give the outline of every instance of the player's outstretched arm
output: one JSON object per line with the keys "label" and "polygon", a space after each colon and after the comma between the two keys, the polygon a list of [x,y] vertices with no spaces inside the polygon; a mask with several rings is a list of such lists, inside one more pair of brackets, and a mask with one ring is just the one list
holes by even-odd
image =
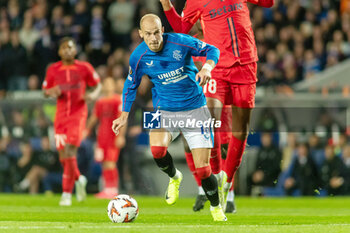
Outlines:
{"label": "player's outstretched arm", "polygon": [[266,7],[264,8],[269,8],[273,6],[274,4],[274,0],[248,0],[248,2],[255,4],[259,6]]}
{"label": "player's outstretched arm", "polygon": [[177,13],[170,0],[160,0],[161,3],[165,14],[171,26],[175,32],[180,33],[188,33],[193,26],[193,24],[189,22],[183,20],[183,18]]}
{"label": "player's outstretched arm", "polygon": [[127,112],[123,111],[120,116],[121,117],[119,117],[113,121],[112,128],[113,132],[117,135],[119,134],[121,127],[126,126],[129,113],[130,112]]}

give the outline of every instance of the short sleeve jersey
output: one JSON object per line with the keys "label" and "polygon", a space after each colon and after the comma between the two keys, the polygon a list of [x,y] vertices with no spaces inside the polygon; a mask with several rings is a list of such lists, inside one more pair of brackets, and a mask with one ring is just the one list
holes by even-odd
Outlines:
{"label": "short sleeve jersey", "polygon": [[63,65],[61,61],[55,63],[50,66],[47,71],[45,79],[42,86],[43,89],[48,89],[58,85],[60,88],[62,93],[57,99],[57,107],[56,112],[55,121],[57,121],[68,118],[74,118],[87,117],[87,106],[84,98],[87,86],[96,86],[100,80],[99,76],[90,64],[86,62],[75,60],[73,65]]}
{"label": "short sleeve jersey", "polygon": [[110,97],[103,97],[97,101],[94,108],[93,113],[99,120],[99,124],[97,134],[97,141],[99,146],[103,148],[109,147],[113,147],[116,136],[115,135],[111,128],[114,119],[115,119],[120,115],[122,108],[122,99],[121,95],[116,94]]}

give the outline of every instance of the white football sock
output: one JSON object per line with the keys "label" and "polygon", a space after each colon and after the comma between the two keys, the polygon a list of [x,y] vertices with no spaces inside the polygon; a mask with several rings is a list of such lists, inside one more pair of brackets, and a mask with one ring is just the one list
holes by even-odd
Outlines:
{"label": "white football sock", "polygon": [[232,190],[233,191],[229,191],[227,198],[227,201],[233,202],[234,200],[234,191]]}
{"label": "white football sock", "polygon": [[179,178],[180,178],[181,171],[180,173],[180,171],[176,169],[176,172],[174,176],[170,178],[177,180]]}

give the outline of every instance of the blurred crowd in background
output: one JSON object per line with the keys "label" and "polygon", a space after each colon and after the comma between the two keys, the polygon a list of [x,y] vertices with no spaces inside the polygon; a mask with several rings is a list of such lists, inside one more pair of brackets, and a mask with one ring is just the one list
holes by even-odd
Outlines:
{"label": "blurred crowd in background", "polygon": [[[55,108],[53,103],[44,103],[32,108],[13,107],[6,100],[6,94],[15,91],[40,90],[47,66],[59,59],[57,55],[57,43],[62,37],[71,36],[76,40],[78,47],[78,59],[89,61],[102,78],[110,76],[117,80],[119,94],[128,71],[129,56],[136,46],[142,42],[138,34],[138,21],[145,13],[156,13],[162,18],[166,31],[170,32],[171,28],[167,22],[158,0],[0,0],[0,107],[0,191],[37,193],[60,191],[61,169],[56,152],[52,146],[52,122]],[[248,3],[251,9],[251,17],[259,55],[258,72],[258,86],[263,86],[274,92],[287,94],[293,92],[293,83],[307,79],[312,79],[317,73],[342,61],[350,56],[350,0],[276,0],[273,8],[265,9]],[[341,140],[332,141],[332,133],[324,137],[312,132],[308,134],[288,133],[289,140],[282,144],[272,133],[258,134],[256,160],[253,170],[247,175],[248,193],[255,195],[322,195],[329,194],[334,195],[350,193],[350,148],[347,134],[341,134]],[[139,92],[134,109],[135,116],[131,121],[127,135],[129,143],[122,154],[119,163],[122,190],[144,194],[152,194],[152,179],[141,169],[130,169],[136,166],[141,166],[145,162],[142,151],[135,153],[135,145],[147,144],[141,129],[142,111],[151,96],[149,90],[150,84],[145,78]],[[89,192],[98,191],[100,168],[93,160],[93,148],[94,136],[83,142],[78,154],[79,167],[89,179]],[[176,0],[172,2],[180,14],[185,1]]]}
{"label": "blurred crowd in background", "polygon": [[[141,41],[138,35],[138,24],[140,17],[147,13],[155,13],[161,16],[167,31],[172,31],[163,14],[158,0],[20,0],[0,0],[0,91],[31,90],[40,89],[47,65],[57,60],[57,43],[63,36],[71,36],[76,40],[79,47],[79,59],[86,60],[92,63],[103,78],[108,75],[118,79],[125,78],[128,67],[129,55]],[[249,4],[251,11],[251,17],[259,55],[259,68],[258,77],[260,86],[272,86],[276,92],[287,92],[292,91],[291,85],[301,80],[311,78],[317,73],[342,61],[350,56],[350,4],[348,0],[276,0],[273,8],[264,8]],[[174,5],[180,14],[184,4],[185,0],[175,0]]]}

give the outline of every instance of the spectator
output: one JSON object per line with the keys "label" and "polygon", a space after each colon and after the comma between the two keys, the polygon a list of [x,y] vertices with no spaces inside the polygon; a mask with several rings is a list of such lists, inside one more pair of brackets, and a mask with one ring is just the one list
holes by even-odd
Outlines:
{"label": "spectator", "polygon": [[41,150],[33,152],[31,158],[31,168],[25,176],[23,180],[19,184],[19,188],[22,192],[29,188],[29,194],[37,194],[39,191],[40,184],[42,180],[48,173],[48,169],[58,163],[58,156],[57,152],[52,151],[50,145],[48,136],[41,139]]}
{"label": "spectator", "polygon": [[284,186],[287,194],[291,195],[295,194],[296,189],[302,195],[314,195],[318,192],[316,191],[319,187],[320,180],[316,165],[312,159],[310,155],[308,144],[302,142],[297,149],[297,157],[291,165],[292,167],[290,176],[285,180]]}
{"label": "spectator", "polygon": [[0,137],[0,192],[9,191],[11,190],[11,176],[12,178],[11,171],[11,161],[6,151],[6,141],[4,138]]}
{"label": "spectator", "polygon": [[103,17],[104,12],[102,6],[97,5],[92,8],[92,17],[90,27],[90,41],[87,46],[88,56],[90,61],[93,66],[98,66],[106,63],[108,53],[110,52],[110,43],[106,40],[108,39],[107,34],[107,24]]}
{"label": "spectator", "polygon": [[[257,155],[257,159],[254,171],[249,178],[248,182],[252,187],[251,191],[253,195],[261,194],[260,187],[272,187],[276,184],[278,176],[281,170],[280,165],[281,167],[281,151],[273,143],[272,133],[262,133],[261,138],[262,147],[260,147]],[[257,188],[253,186],[259,186]],[[254,192],[258,191],[259,193]]]}
{"label": "spectator", "polygon": [[88,38],[87,33],[89,32],[86,30],[89,26],[90,22],[90,12],[88,12],[87,4],[85,0],[79,0],[75,5],[72,26],[72,36],[78,44],[84,47],[87,42],[85,38]]}
{"label": "spectator", "polygon": [[19,38],[18,31],[11,31],[10,43],[7,47],[6,52],[4,52],[3,65],[3,71],[7,80],[7,90],[11,91],[20,90],[27,90],[27,82],[29,70],[29,64],[26,51],[24,47],[20,43]]}
{"label": "spectator", "polygon": [[33,28],[32,21],[33,21],[32,16],[30,11],[26,11],[24,20],[23,25],[19,31],[19,36],[20,42],[26,49],[28,54],[31,54],[32,51],[35,43],[39,38],[40,37],[40,33],[36,30]]}
{"label": "spectator", "polygon": [[46,1],[38,1],[37,3],[32,5],[31,10],[33,14],[34,22],[34,28],[39,31],[40,31],[46,27],[49,26],[49,23],[47,19],[47,10],[48,10]]}
{"label": "spectator", "polygon": [[345,194],[346,189],[345,184],[345,167],[343,162],[340,158],[335,155],[333,146],[329,145],[327,145],[324,150],[325,150],[325,157],[326,159],[323,164],[321,170],[321,176],[323,184],[323,186],[327,191],[329,195],[341,195]]}
{"label": "spectator", "polygon": [[[12,121],[9,127],[9,134],[10,140],[7,149],[7,151],[13,158],[18,159],[22,156],[24,152],[23,153],[22,149],[28,150],[28,146],[25,145],[28,144],[29,134],[28,126],[27,126],[23,116],[22,112],[15,110],[11,113]],[[25,164],[27,163],[22,163]]]}
{"label": "spectator", "polygon": [[124,0],[115,0],[115,2],[110,5],[108,12],[108,19],[110,20],[112,28],[111,27],[112,34],[113,48],[120,47],[127,48],[130,42],[130,33],[134,25],[133,21],[136,8],[133,2]]}
{"label": "spectator", "polygon": [[33,57],[35,57],[35,60],[33,62],[33,66],[34,72],[39,78],[40,84],[44,80],[46,69],[49,64],[57,60],[56,49],[56,45],[53,40],[52,36],[51,36],[49,27],[45,27],[41,32],[41,38],[35,43],[33,53]]}
{"label": "spectator", "polygon": [[321,167],[324,162],[325,158],[324,149],[324,145],[320,142],[320,138],[315,134],[313,134],[309,136],[308,141],[310,152],[311,155],[313,160],[316,164],[319,169],[321,169]]}
{"label": "spectator", "polygon": [[64,11],[62,6],[60,5],[58,5],[53,8],[51,18],[50,25],[52,33],[51,33],[54,40],[57,41],[64,37],[63,32],[63,21]]}
{"label": "spectator", "polygon": [[20,13],[20,7],[17,0],[10,0],[8,3],[7,8],[8,16],[10,24],[10,28],[13,30],[18,30],[20,27],[22,23],[22,19]]}
{"label": "spectator", "polygon": [[343,162],[345,166],[345,179],[344,177],[345,185],[345,192],[348,196],[350,193],[350,144],[348,144],[344,146],[342,156]]}

